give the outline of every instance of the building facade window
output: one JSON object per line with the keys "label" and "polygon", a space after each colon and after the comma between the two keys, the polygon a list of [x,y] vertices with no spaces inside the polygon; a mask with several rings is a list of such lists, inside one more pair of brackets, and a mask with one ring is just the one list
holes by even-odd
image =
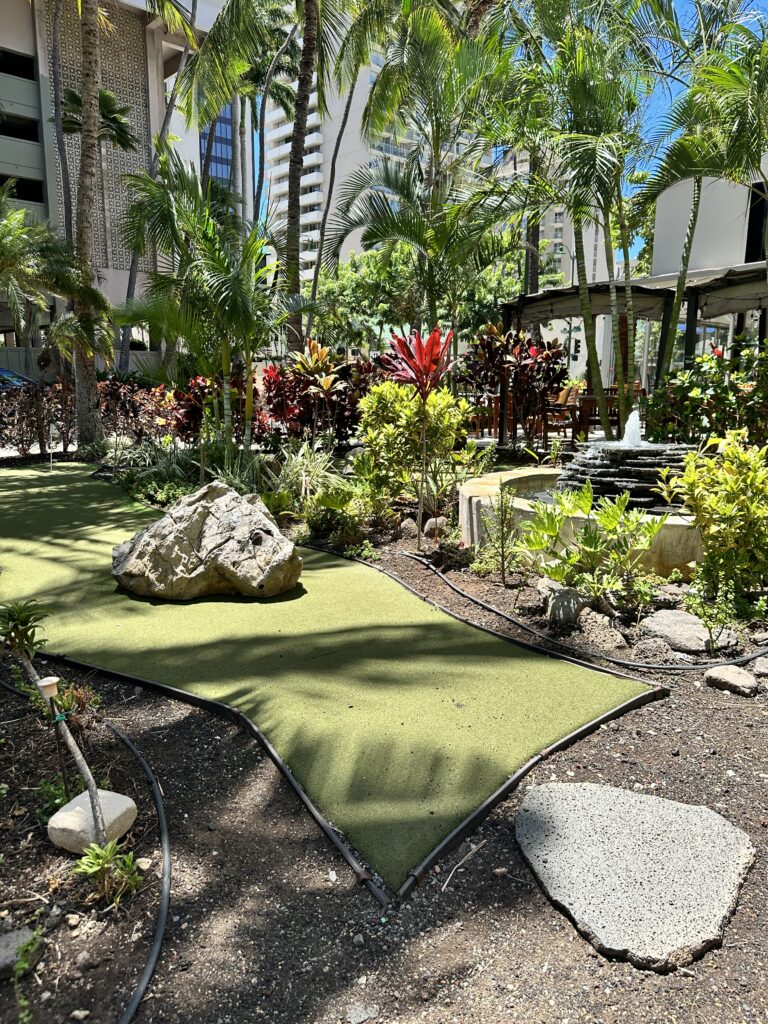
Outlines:
{"label": "building facade window", "polygon": [[[216,125],[214,137],[210,170],[211,177],[225,185],[229,185],[231,178],[232,155],[233,151],[232,138],[233,129],[231,104],[227,104],[222,110]],[[209,126],[200,131],[200,159],[202,167],[205,160],[209,133]]]}

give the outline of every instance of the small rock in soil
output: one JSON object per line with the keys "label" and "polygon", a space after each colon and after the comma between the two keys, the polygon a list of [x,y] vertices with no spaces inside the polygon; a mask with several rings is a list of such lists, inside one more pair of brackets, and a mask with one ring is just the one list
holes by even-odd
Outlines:
{"label": "small rock in soil", "polygon": [[364,936],[360,933],[356,933],[353,937],[352,941],[354,945],[359,947],[364,945]]}
{"label": "small rock in soil", "polygon": [[574,589],[548,579],[542,579],[537,586],[546,603],[546,612],[551,624],[557,628],[575,625],[582,611],[590,605],[586,597]]}
{"label": "small rock in soil", "polygon": [[80,922],[80,915],[76,913],[67,914],[65,919],[67,924],[70,928],[75,928]]}
{"label": "small rock in soil", "polygon": [[763,656],[757,659],[751,664],[751,668],[754,675],[759,678],[768,678],[768,657]]}
{"label": "small rock in soil", "polygon": [[439,516],[428,519],[424,525],[424,536],[428,538],[441,537],[448,531],[449,525],[448,519],[444,516]]}
{"label": "small rock in soil", "polygon": [[594,646],[607,651],[626,648],[627,644],[623,636],[616,630],[607,616],[598,613],[587,607],[580,614],[578,618],[578,625],[588,642]]}
{"label": "small rock in soil", "polygon": [[666,641],[655,637],[646,637],[639,640],[632,649],[632,656],[635,661],[651,664],[673,664],[680,660]]}
{"label": "small rock in soil", "polygon": [[[82,853],[87,846],[96,841],[96,833],[88,792],[83,792],[67,803],[49,819],[47,829],[49,839],[56,845],[74,853]],[[132,827],[137,815],[137,806],[131,798],[122,794],[98,789],[104,820],[107,841],[120,838]]]}
{"label": "small rock in soil", "polygon": [[366,1021],[375,1020],[378,1016],[378,1006],[369,1006],[358,1003],[348,1007],[346,1018],[347,1024],[365,1024]]}
{"label": "small rock in soil", "polygon": [[399,534],[402,539],[416,539],[418,536],[418,528],[416,522],[410,518],[406,518],[400,523]]}
{"label": "small rock in soil", "polygon": [[744,697],[754,697],[758,690],[758,682],[754,675],[741,667],[731,665],[711,669],[706,672],[704,679],[707,686],[731,692]]}
{"label": "small rock in soil", "polygon": [[83,1009],[79,1009],[71,1012],[70,1017],[71,1020],[79,1021],[83,1021],[87,1019],[90,1015],[90,1011]]}
{"label": "small rock in soil", "polygon": [[656,608],[663,609],[671,609],[679,607],[682,601],[684,594],[688,591],[689,587],[676,584],[668,584],[659,588],[653,597],[653,603]]}

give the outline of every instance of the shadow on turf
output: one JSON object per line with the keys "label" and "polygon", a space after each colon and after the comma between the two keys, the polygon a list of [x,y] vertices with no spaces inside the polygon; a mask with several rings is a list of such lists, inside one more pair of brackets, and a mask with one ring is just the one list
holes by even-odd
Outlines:
{"label": "shadow on turf", "polygon": [[[450,969],[442,970],[432,961],[407,961],[398,930],[410,937],[493,911],[511,930],[541,897],[518,851],[508,818],[494,819],[492,839],[453,879],[446,893],[440,892],[444,879],[466,850],[457,851],[404,906],[389,908],[384,915],[301,808],[295,796],[254,741],[200,711],[175,721],[132,732],[132,737],[153,765],[175,814],[170,815],[172,857],[196,865],[207,883],[201,889],[194,878],[186,892],[173,891],[172,916],[157,976],[160,982],[172,971],[192,969],[203,945],[206,960],[224,965],[213,983],[209,973],[183,989],[184,1004],[169,1004],[163,985],[158,985],[154,1014],[169,1012],[209,1024],[234,1011],[233,1020],[250,1020],[252,1010],[275,1024],[343,1019],[346,1007],[374,1002],[357,982],[362,975],[393,976],[393,988],[400,990],[398,1017],[407,1007],[421,1014],[441,988],[471,980],[477,968],[477,952],[456,938],[465,955],[454,955]],[[257,767],[239,787],[217,769],[221,760]],[[258,807],[243,818],[238,811],[247,789],[264,786]],[[175,747],[184,752],[184,764],[169,766],[167,752]],[[341,1015],[326,1011],[326,1004],[343,992]],[[494,877],[493,868],[508,866],[510,878]],[[394,1007],[380,1007],[379,1020],[387,1021]],[[358,931],[366,935],[363,947],[351,942]],[[328,869],[336,870],[338,882],[329,882]],[[250,829],[250,839],[244,843],[242,829]],[[140,701],[157,702],[158,697],[141,697]],[[235,957],[237,970],[227,970]]]}

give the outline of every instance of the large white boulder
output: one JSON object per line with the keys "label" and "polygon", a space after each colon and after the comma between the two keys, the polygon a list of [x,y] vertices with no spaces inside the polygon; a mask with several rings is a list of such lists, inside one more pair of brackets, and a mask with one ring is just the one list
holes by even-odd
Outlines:
{"label": "large white boulder", "polygon": [[[82,853],[89,844],[96,842],[96,833],[88,792],[84,791],[61,808],[49,819],[47,830],[49,838],[54,844],[74,853]],[[104,821],[107,841],[120,838],[132,827],[137,815],[136,803],[129,797],[115,792],[98,789]]]}
{"label": "large white boulder", "polygon": [[295,587],[302,570],[302,561],[292,541],[282,535],[265,505],[257,495],[243,496],[222,482],[214,481],[182,499],[161,518],[113,550],[113,575],[122,587],[139,595],[174,600],[186,600],[214,594],[240,594],[256,597],[271,597]]}

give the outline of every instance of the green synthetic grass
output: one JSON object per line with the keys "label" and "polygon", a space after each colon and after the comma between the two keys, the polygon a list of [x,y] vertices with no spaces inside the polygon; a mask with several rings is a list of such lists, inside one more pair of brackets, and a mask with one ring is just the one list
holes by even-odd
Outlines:
{"label": "green synthetic grass", "polygon": [[53,609],[47,628],[50,650],[106,668],[142,676],[239,707],[265,732],[317,805],[391,887],[399,887],[411,870],[448,832],[537,751],[645,689],[644,685],[548,658],[498,640],[432,608],[374,569],[307,550],[300,587],[269,602],[224,597],[172,604],[137,598],[118,590],[110,576],[111,548],[159,514],[131,503],[119,488],[91,478],[88,467],[58,464],[52,469],[0,470],[0,601],[36,597]]}

